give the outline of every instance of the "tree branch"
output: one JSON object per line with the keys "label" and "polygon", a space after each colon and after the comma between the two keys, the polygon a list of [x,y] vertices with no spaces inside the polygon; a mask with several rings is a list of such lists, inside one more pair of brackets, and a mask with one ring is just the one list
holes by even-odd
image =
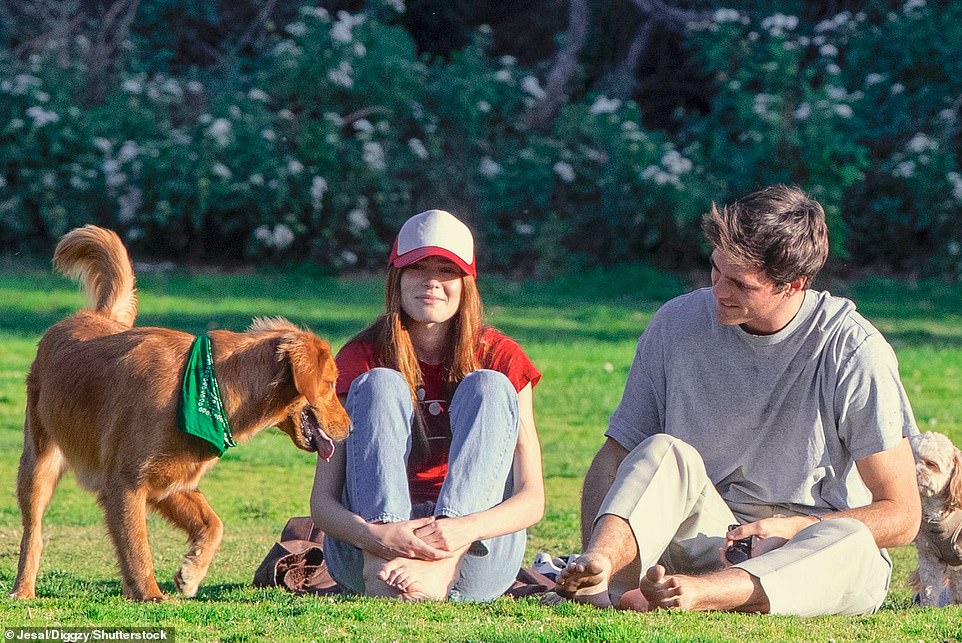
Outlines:
{"label": "tree branch", "polygon": [[586,41],[590,19],[590,11],[587,0],[569,0],[568,24],[563,47],[559,52],[556,60],[546,79],[545,96],[529,109],[522,119],[524,124],[533,129],[545,129],[566,101],[565,87],[578,68],[578,56]]}

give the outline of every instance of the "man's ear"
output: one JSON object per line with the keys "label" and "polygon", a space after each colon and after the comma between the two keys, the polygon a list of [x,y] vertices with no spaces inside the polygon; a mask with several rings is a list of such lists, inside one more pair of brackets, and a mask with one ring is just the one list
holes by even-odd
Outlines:
{"label": "man's ear", "polygon": [[787,296],[791,296],[805,289],[808,281],[807,277],[801,276],[796,279],[785,284],[782,292]]}

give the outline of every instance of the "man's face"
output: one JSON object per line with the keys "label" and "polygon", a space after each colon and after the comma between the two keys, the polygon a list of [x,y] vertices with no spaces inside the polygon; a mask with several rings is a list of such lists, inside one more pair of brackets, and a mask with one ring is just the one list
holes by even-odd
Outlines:
{"label": "man's face", "polygon": [[716,249],[711,256],[711,274],[712,290],[715,300],[715,314],[720,324],[727,325],[739,325],[748,332],[755,334],[771,334],[781,329],[788,322],[783,318],[791,289],[787,285],[779,286],[761,271],[746,270],[735,266],[725,255]]}

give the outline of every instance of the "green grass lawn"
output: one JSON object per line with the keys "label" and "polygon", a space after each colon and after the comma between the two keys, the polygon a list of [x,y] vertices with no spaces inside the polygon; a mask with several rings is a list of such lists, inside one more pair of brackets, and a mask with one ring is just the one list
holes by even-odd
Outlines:
{"label": "green grass lawn", "polygon": [[[114,559],[95,501],[66,476],[46,514],[44,555],[36,600],[18,603],[7,598],[16,570],[21,529],[15,496],[16,467],[22,443],[25,375],[43,330],[84,304],[76,286],[41,270],[20,270],[9,264],[0,269],[0,586],[0,626],[169,626],[180,640],[424,640],[609,641],[690,640],[962,640],[962,609],[925,610],[909,608],[910,592],[903,581],[917,560],[913,547],[896,549],[893,589],[882,611],[870,617],[802,619],[751,615],[611,612],[569,604],[544,608],[532,600],[500,600],[488,605],[406,604],[376,599],[295,597],[280,590],[252,590],[252,574],[289,516],[306,514],[313,471],[312,455],[296,450],[280,431],[267,430],[247,445],[230,451],[200,484],[225,524],[225,540],[196,599],[173,598],[164,604],[135,604],[121,600]],[[537,549],[559,554],[578,550],[578,501],[582,477],[602,440],[607,417],[618,402],[638,336],[659,304],[687,288],[681,280],[638,267],[572,276],[549,284],[517,283],[488,277],[481,281],[490,322],[518,339],[545,375],[535,394],[536,417],[543,446],[548,500],[546,518],[530,530],[528,561]],[[140,275],[140,325],[163,325],[198,333],[213,327],[243,330],[254,315],[283,315],[329,339],[336,348],[377,314],[382,296],[380,279],[332,279],[296,272],[226,276]],[[870,280],[835,290],[851,297],[894,344],[920,428],[945,432],[962,445],[962,287]],[[183,553],[184,536],[153,516],[149,526],[158,580],[168,593]]]}

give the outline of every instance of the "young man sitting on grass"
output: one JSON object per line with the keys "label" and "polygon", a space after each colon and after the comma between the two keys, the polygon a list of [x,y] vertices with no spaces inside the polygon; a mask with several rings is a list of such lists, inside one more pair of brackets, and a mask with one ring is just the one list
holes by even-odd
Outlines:
{"label": "young man sitting on grass", "polygon": [[[884,548],[910,543],[920,525],[920,505],[908,435],[918,432],[891,347],[850,301],[808,288],[828,256],[827,226],[821,206],[796,188],[773,185],[705,215],[702,227],[711,245],[711,286],[668,301],[656,314],[640,338],[621,402],[610,419],[605,442],[586,475],[582,503],[583,553],[568,564],[558,579],[558,594],[602,606],[616,605],[630,609],[724,610],[803,615],[873,613],[888,592],[892,564]],[[735,541],[752,538],[751,558],[731,566],[724,555]]]}

